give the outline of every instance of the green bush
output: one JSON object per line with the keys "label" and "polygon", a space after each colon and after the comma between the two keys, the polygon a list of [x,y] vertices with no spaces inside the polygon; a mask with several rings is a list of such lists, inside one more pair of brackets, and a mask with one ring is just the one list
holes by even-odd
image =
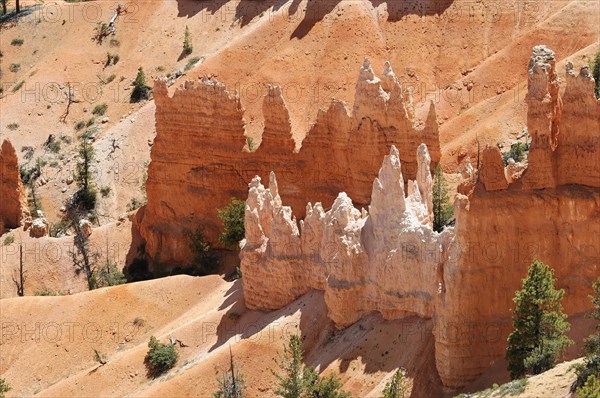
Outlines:
{"label": "green bush", "polygon": [[34,292],[34,296],[63,296],[66,294],[62,291],[56,291],[51,289],[45,288],[44,289],[38,290]]}
{"label": "green bush", "polygon": [[92,112],[92,114],[99,116],[101,116],[105,114],[108,107],[109,106],[105,103],[103,103],[95,106]]}
{"label": "green bush", "polygon": [[595,56],[594,63],[592,69],[592,75],[595,80],[595,90],[596,98],[600,100],[600,52],[597,52]]}
{"label": "green bush", "polygon": [[10,234],[4,238],[3,245],[6,246],[11,245],[15,240],[14,235]]}
{"label": "green bush", "polygon": [[576,390],[578,398],[596,398],[600,397],[600,380],[594,375],[590,375],[587,379],[584,385]]}
{"label": "green bush", "polygon": [[22,46],[24,42],[25,41],[21,38],[16,38],[12,39],[10,44],[13,46]]}
{"label": "green bush", "polygon": [[151,88],[147,84],[146,77],[142,67],[140,67],[137,74],[136,78],[134,82],[134,88],[132,91],[130,99],[131,99],[131,102],[138,102],[142,100],[146,100],[150,98]]}
{"label": "green bush", "polygon": [[221,220],[223,224],[223,231],[219,238],[220,242],[229,247],[238,247],[239,243],[245,236],[244,217],[245,219],[245,201],[239,200],[235,198],[232,198],[230,204],[225,207],[225,208],[217,210],[218,216]]}
{"label": "green bush", "polygon": [[394,374],[391,380],[386,385],[383,391],[383,398],[405,398],[409,390],[409,386],[408,381],[406,377],[406,371],[403,369],[398,369]]}
{"label": "green bush", "polygon": [[53,134],[51,134],[46,141],[43,146],[48,150],[53,153],[57,153],[59,152],[61,148],[61,144],[59,140],[57,140]]}
{"label": "green bush", "polygon": [[125,277],[115,264],[109,261],[107,261],[104,265],[95,270],[94,271],[92,276],[93,280],[93,284],[95,288],[99,288],[106,287],[115,286],[126,283]]}
{"label": "green bush", "polygon": [[24,85],[25,81],[21,81],[16,84],[15,85],[11,90],[13,92],[15,92],[19,90]]}
{"label": "green bush", "polygon": [[432,199],[434,220],[433,221],[433,229],[437,232],[441,232],[452,217],[454,213],[448,194],[448,188],[444,177],[442,168],[439,163],[435,170],[433,180],[433,195]]}
{"label": "green bush", "polygon": [[160,343],[154,336],[151,336],[148,344],[149,350],[146,356],[145,361],[148,371],[148,375],[152,377],[156,377],[173,368],[177,361],[178,357],[178,353],[174,346]]}
{"label": "green bush", "polygon": [[187,25],[185,31],[184,38],[183,51],[185,55],[190,55],[193,51],[193,47],[191,35],[191,34]]}
{"label": "green bush", "polygon": [[202,59],[199,57],[194,57],[190,59],[184,68],[184,72],[185,70],[186,72],[193,68],[195,64],[199,62]]}
{"label": "green bush", "polygon": [[57,223],[52,224],[50,228],[49,235],[51,237],[58,237],[65,234],[70,226],[70,222],[67,220],[62,220]]}
{"label": "green bush", "polygon": [[511,144],[511,149],[507,152],[503,152],[502,157],[503,155],[503,161],[506,166],[511,158],[516,162],[520,162],[525,159],[525,157],[529,148],[527,144],[519,142]]}
{"label": "green bush", "polygon": [[75,124],[75,128],[76,130],[80,130],[84,128],[85,127],[85,123],[82,119],[81,121],[79,121]]}
{"label": "green bush", "polygon": [[6,382],[4,379],[0,378],[0,398],[5,398],[5,393],[11,390],[11,388]]}
{"label": "green bush", "polygon": [[9,70],[14,73],[17,73],[20,69],[20,64],[11,63],[9,66]]}

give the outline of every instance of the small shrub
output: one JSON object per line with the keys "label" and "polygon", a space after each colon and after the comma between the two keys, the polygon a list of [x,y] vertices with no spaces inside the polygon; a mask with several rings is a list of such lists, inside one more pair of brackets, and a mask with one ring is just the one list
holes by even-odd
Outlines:
{"label": "small shrub", "polygon": [[146,323],[144,319],[140,317],[136,317],[133,321],[133,325],[139,328],[143,327],[147,324]]}
{"label": "small shrub", "polygon": [[126,283],[126,280],[123,274],[116,265],[109,261],[107,261],[103,266],[94,271],[92,276],[94,288],[98,288],[114,286]]}
{"label": "small shrub", "polygon": [[595,80],[595,90],[596,98],[600,100],[600,52],[597,52],[594,59],[594,63],[591,69],[592,71],[592,75]]}
{"label": "small shrub", "polygon": [[383,393],[383,398],[405,398],[409,390],[409,386],[408,381],[406,375],[406,371],[403,369],[398,369],[394,374],[392,378],[385,386]]}
{"label": "small shrub", "polygon": [[5,393],[9,392],[12,388],[8,385],[4,379],[0,378],[0,398],[5,398]]}
{"label": "small shrub", "polygon": [[54,237],[59,237],[66,234],[67,231],[70,226],[70,222],[67,220],[62,220],[57,223],[53,223],[50,228],[49,235],[49,236]]}
{"label": "small shrub", "polygon": [[7,125],[7,128],[12,131],[13,131],[19,128],[19,124],[15,123],[11,123]]}
{"label": "small shrub", "polygon": [[174,346],[160,343],[154,336],[151,336],[148,344],[149,350],[146,356],[145,361],[148,371],[148,375],[152,377],[156,377],[173,368],[178,358],[178,353]]}
{"label": "small shrub", "polygon": [[132,198],[126,208],[128,213],[129,212],[136,210],[145,204],[140,200],[138,198],[134,197],[135,198]]}
{"label": "small shrub", "polygon": [[576,391],[578,398],[596,398],[600,397],[600,380],[592,373],[587,379],[583,386],[577,389]]}
{"label": "small shrub", "polygon": [[193,68],[201,59],[200,57],[194,57],[190,59],[184,68],[184,69],[186,72]]}
{"label": "small shrub", "polygon": [[503,161],[506,166],[511,158],[516,162],[520,162],[525,159],[528,149],[528,145],[524,143],[516,142],[511,145],[511,149],[507,152],[503,152]]}
{"label": "small shrub", "polygon": [[10,44],[13,46],[22,46],[24,42],[25,41],[21,38],[16,38],[12,39]]}
{"label": "small shrub", "polygon": [[90,127],[94,125],[95,121],[95,118],[93,117],[89,119],[88,119],[86,123],[85,124],[86,127]]}
{"label": "small shrub", "polygon": [[13,244],[15,240],[14,235],[10,234],[5,237],[3,242],[4,246],[7,246]]}
{"label": "small shrub", "polygon": [[246,202],[232,197],[230,204],[225,207],[225,208],[217,210],[218,216],[223,223],[223,231],[219,238],[220,242],[224,244],[225,246],[234,247],[238,246],[240,241],[244,239],[245,233],[244,223]]}
{"label": "small shrub", "polygon": [[186,26],[185,31],[184,37],[183,52],[186,55],[190,55],[193,51],[193,47],[191,35],[188,26]]}
{"label": "small shrub", "polygon": [[150,98],[151,88],[147,85],[146,78],[145,74],[142,67],[140,67],[137,74],[136,78],[134,82],[134,88],[132,91],[130,99],[131,99],[131,102],[138,102],[142,100],[146,100]]}
{"label": "small shrub", "polygon": [[247,137],[247,142],[248,150],[251,152],[255,151],[254,150],[254,142],[252,137]]}
{"label": "small shrub", "polygon": [[24,159],[29,160],[33,157],[34,151],[33,147],[29,146],[22,146],[21,148],[21,152],[25,152],[24,157]]}
{"label": "small shrub", "polygon": [[189,234],[189,243],[188,245],[193,254],[192,263],[194,270],[194,274],[201,276],[207,275],[215,272],[218,268],[219,264],[219,260],[212,250],[210,244],[205,239],[201,228],[197,228],[195,232]]}
{"label": "small shrub", "polygon": [[116,76],[115,74],[112,74],[107,78],[106,83],[107,84],[108,84],[115,80]]}
{"label": "small shrub", "polygon": [[78,121],[75,125],[75,129],[78,131],[84,128],[85,127],[85,123],[82,119],[81,121]]}
{"label": "small shrub", "polygon": [[20,69],[20,64],[11,63],[9,66],[9,70],[14,73],[17,73]]}
{"label": "small shrub", "polygon": [[19,82],[13,87],[11,91],[14,92],[18,91],[23,86],[25,82],[26,81],[21,81]]}
{"label": "small shrub", "polygon": [[100,194],[101,192],[102,197],[106,197],[110,194],[111,190],[111,188],[107,186],[105,186],[100,189]]}
{"label": "small shrub", "polygon": [[44,147],[48,150],[53,153],[57,153],[60,152],[61,148],[61,144],[59,140],[58,141],[52,133],[48,138],[46,142],[44,143]]}
{"label": "small shrub", "polygon": [[99,116],[100,116],[104,115],[108,107],[109,106],[105,103],[103,103],[95,106],[92,112],[92,114]]}
{"label": "small shrub", "polygon": [[109,45],[112,47],[119,47],[120,45],[120,41],[116,39],[114,39],[114,38],[110,40]]}
{"label": "small shrub", "polygon": [[63,296],[66,294],[62,291],[56,291],[48,288],[44,288],[44,289],[37,290],[34,292],[34,296]]}

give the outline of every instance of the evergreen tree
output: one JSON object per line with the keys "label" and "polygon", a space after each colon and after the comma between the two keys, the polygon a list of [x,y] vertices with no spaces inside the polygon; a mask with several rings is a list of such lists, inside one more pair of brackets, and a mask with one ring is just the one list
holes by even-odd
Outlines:
{"label": "evergreen tree", "polygon": [[4,379],[0,378],[0,398],[4,398],[5,397],[5,393],[11,390],[11,387],[6,383]]}
{"label": "evergreen tree", "polygon": [[383,398],[404,398],[408,392],[409,388],[408,380],[406,378],[406,371],[402,369],[398,369],[394,374],[391,381],[387,383],[383,391]]}
{"label": "evergreen tree", "polygon": [[596,98],[600,100],[600,52],[597,52],[595,56],[594,64],[592,70],[592,75],[595,80],[595,90]]}
{"label": "evergreen tree", "polygon": [[134,88],[131,94],[131,102],[138,102],[142,100],[150,99],[151,88],[147,84],[146,77],[142,67],[140,67],[137,74],[136,78],[134,82]]}
{"label": "evergreen tree", "polygon": [[596,332],[585,339],[584,346],[584,355],[585,357],[583,365],[577,370],[578,378],[575,384],[575,387],[581,387],[590,377],[594,376],[598,379],[600,379],[600,277],[593,283],[594,294],[590,298],[594,307],[594,311],[590,315],[599,322],[596,326]]}
{"label": "evergreen tree", "polygon": [[304,366],[302,353],[303,349],[301,340],[298,335],[291,336],[288,344],[284,346],[284,352],[276,362],[282,371],[282,375],[272,371],[278,381],[278,386],[273,390],[277,395],[284,398],[349,398],[351,394],[341,391],[341,383],[335,375],[331,375],[325,378],[320,378],[315,369],[311,367]]}
{"label": "evergreen tree", "polygon": [[433,223],[433,227],[436,232],[441,232],[448,221],[453,215],[453,209],[448,196],[448,189],[443,174],[442,168],[439,163],[434,173],[433,192],[433,212],[434,218]]}
{"label": "evergreen tree", "polygon": [[222,221],[224,228],[222,233],[218,239],[225,245],[231,247],[237,247],[239,243],[245,236],[244,220],[245,216],[245,201],[239,200],[235,198],[231,198],[231,203],[224,208],[217,210],[218,216]]}
{"label": "evergreen tree", "polygon": [[84,209],[89,210],[95,207],[97,194],[93,186],[92,179],[93,181],[91,167],[95,156],[93,146],[89,144],[87,138],[84,138],[79,148],[79,153],[80,159],[77,164],[74,178],[78,185],[79,189],[76,195],[76,202],[81,205]]}
{"label": "evergreen tree", "polygon": [[183,51],[185,55],[190,55],[193,51],[193,46],[190,32],[188,26],[186,26],[185,30],[183,47]]}
{"label": "evergreen tree", "polygon": [[243,376],[236,367],[233,359],[233,355],[230,347],[230,367],[223,377],[217,379],[219,386],[219,390],[213,394],[215,398],[243,398],[246,396],[245,391],[245,385]]}
{"label": "evergreen tree", "polygon": [[566,320],[567,316],[563,313],[561,302],[565,290],[555,288],[554,271],[545,264],[535,259],[529,268],[527,276],[522,282],[522,289],[516,292],[514,300],[516,307],[513,314],[513,332],[509,335],[506,357],[511,378],[518,378],[527,373],[532,374],[538,374],[552,368],[563,351],[572,342],[565,334],[571,327]]}

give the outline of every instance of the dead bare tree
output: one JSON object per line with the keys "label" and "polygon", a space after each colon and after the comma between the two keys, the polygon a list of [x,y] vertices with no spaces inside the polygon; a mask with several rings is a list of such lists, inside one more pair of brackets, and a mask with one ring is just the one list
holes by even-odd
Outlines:
{"label": "dead bare tree", "polygon": [[19,248],[19,269],[17,275],[13,274],[12,279],[16,286],[18,296],[23,297],[24,295],[24,286],[26,279],[25,275],[26,271],[24,271],[23,258],[22,243],[20,243]]}
{"label": "dead bare tree", "polygon": [[73,89],[70,83],[67,83],[67,88],[68,92],[66,93],[67,99],[67,107],[62,116],[61,114],[60,120],[61,122],[66,123],[66,119],[69,114],[71,104],[74,103],[78,103],[81,101],[76,99],[74,94]]}

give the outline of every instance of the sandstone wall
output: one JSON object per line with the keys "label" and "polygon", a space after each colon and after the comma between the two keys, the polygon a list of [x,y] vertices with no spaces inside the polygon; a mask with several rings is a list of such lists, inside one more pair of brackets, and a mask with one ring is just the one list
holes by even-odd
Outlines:
{"label": "sandstone wall", "polygon": [[12,229],[20,226],[22,220],[27,217],[29,212],[25,192],[21,180],[17,157],[15,150],[10,141],[5,139],[0,149],[0,234],[4,233],[4,229]]}
{"label": "sandstone wall", "polygon": [[305,203],[321,201],[325,208],[330,208],[339,191],[346,190],[357,206],[367,206],[370,201],[370,187],[380,165],[380,161],[393,143],[400,148],[403,174],[414,179],[417,173],[416,148],[422,142],[431,150],[432,167],[436,166],[440,157],[438,125],[433,104],[424,129],[415,129],[407,111],[411,104],[404,104],[400,86],[388,62],[381,79],[375,76],[368,60],[361,67],[356,87],[355,106],[351,114],[343,102],[333,100],[328,109],[322,110],[303,142],[296,142],[292,136],[290,119],[280,87],[271,85],[263,101],[264,127],[260,148],[246,141],[244,114],[237,93],[229,91],[220,83],[205,79],[198,82],[188,82],[170,97],[165,83],[157,80],[154,91],[157,134],[152,151],[146,186],[148,197],[147,210],[141,224],[141,235],[146,241],[146,250],[149,255],[169,265],[189,263],[189,253],[186,231],[202,226],[209,240],[216,242],[221,226],[216,210],[225,206],[232,197],[244,198],[247,193],[247,185],[256,174],[265,177],[274,170],[283,182],[279,189],[280,195],[299,217],[304,217]]}
{"label": "sandstone wall", "polygon": [[545,47],[535,47],[530,65],[528,129],[533,137],[528,169],[512,164],[505,168],[498,147],[486,147],[482,153],[480,171],[466,171],[468,196],[458,194],[455,202],[456,226],[438,234],[431,230],[429,204],[432,187],[426,148],[423,144],[415,154],[419,171],[416,183],[409,180],[407,196],[397,151],[393,146],[372,186],[370,210],[360,212],[345,193],[339,195],[330,211],[325,212],[321,204],[307,206],[306,217],[297,224],[289,207],[282,206],[277,183],[272,174],[269,188],[264,188],[258,179],[252,180],[246,211],[246,238],[242,246],[242,265],[245,300],[251,308],[279,309],[311,289],[324,290],[330,318],[340,327],[349,325],[370,311],[379,311],[387,318],[399,318],[409,314],[434,319],[437,369],[445,385],[458,388],[480,375],[505,353],[507,337],[511,328],[512,299],[533,259],[540,259],[555,269],[559,287],[565,289],[564,307],[568,315],[590,310],[591,285],[600,273],[600,191],[597,178],[600,168],[598,113],[600,102],[591,97],[593,83],[585,69],[576,77],[568,65],[567,84],[563,98],[558,93],[558,77],[553,68],[553,53]]}

